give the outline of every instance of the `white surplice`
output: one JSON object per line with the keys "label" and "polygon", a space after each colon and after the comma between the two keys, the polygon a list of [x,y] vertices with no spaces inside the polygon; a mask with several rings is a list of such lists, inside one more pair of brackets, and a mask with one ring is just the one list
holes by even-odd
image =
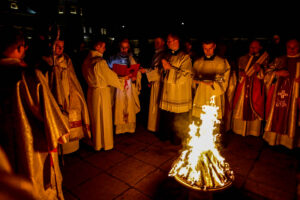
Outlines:
{"label": "white surplice", "polygon": [[87,101],[90,117],[92,134],[93,146],[95,150],[101,150],[103,147],[105,151],[113,148],[113,131],[112,116],[111,93],[110,86],[118,88],[122,91],[124,87],[124,80],[120,80],[115,72],[110,69],[106,62],[102,57],[102,54],[96,51],[90,51],[88,55],[83,64],[82,69],[84,77],[87,82],[88,86]]}
{"label": "white surplice", "polygon": [[218,114],[218,118],[222,118],[224,116],[225,102],[225,94],[228,84],[230,73],[230,66],[227,60],[216,55],[213,60],[205,60],[204,57],[198,59],[194,62],[193,69],[195,74],[195,78],[202,80],[206,77],[214,77],[212,81],[213,81],[213,85],[209,85],[201,81],[198,86],[196,92],[194,99],[193,104],[192,116],[199,118],[202,111],[202,105],[210,105],[211,96],[215,96],[215,104],[219,107]]}

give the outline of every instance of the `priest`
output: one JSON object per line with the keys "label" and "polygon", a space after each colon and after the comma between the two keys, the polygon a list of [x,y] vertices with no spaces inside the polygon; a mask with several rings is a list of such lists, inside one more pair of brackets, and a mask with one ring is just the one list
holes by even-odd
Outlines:
{"label": "priest", "polygon": [[1,30],[0,45],[1,50],[0,69],[0,145],[4,150],[15,173],[29,180],[32,185],[34,195],[39,199],[58,200],[63,200],[62,185],[62,177],[59,165],[58,157],[58,153],[59,144],[67,143],[67,138],[69,131],[69,126],[49,88],[45,77],[40,70],[34,69],[23,61],[26,49],[23,35],[19,31],[9,28],[10,29]]}
{"label": "priest", "polygon": [[[111,56],[108,62],[110,67],[110,68],[114,69],[118,69],[118,76],[121,77],[129,76],[129,79],[125,81],[124,89],[116,89],[114,96],[114,116],[115,132],[116,134],[129,133],[134,133],[136,129],[136,115],[140,110],[140,106],[139,95],[141,88],[141,73],[135,70],[136,74],[132,73],[126,73],[127,69],[132,65],[138,64],[137,63],[130,51],[130,44],[128,39],[125,39],[120,42],[120,52],[115,55]],[[119,67],[115,68],[114,65]]]}
{"label": "priest", "polygon": [[102,149],[109,150],[113,148],[113,132],[112,113],[111,96],[111,92],[110,87],[114,87],[120,89],[122,92],[124,88],[125,79],[119,79],[118,75],[113,71],[109,67],[106,61],[103,57],[103,55],[106,49],[106,43],[102,40],[97,40],[93,46],[93,50],[90,51],[88,55],[84,61],[82,68],[83,75],[88,85],[87,99],[87,103],[89,111],[91,123],[91,128],[93,145],[94,149],[98,151]]}
{"label": "priest", "polygon": [[154,40],[154,44],[155,52],[152,59],[151,68],[146,70],[147,69],[141,69],[141,73],[146,73],[147,78],[151,85],[150,102],[149,106],[148,119],[148,123],[147,128],[148,130],[153,132],[157,132],[159,127],[159,117],[160,119],[159,105],[161,93],[162,77],[162,71],[163,69],[161,60],[165,57],[166,53],[165,46],[165,42],[163,38],[161,37],[156,37]]}
{"label": "priest", "polygon": [[270,145],[282,145],[290,149],[300,147],[300,118],[299,114],[300,107],[299,94],[300,72],[300,64],[299,41],[295,39],[291,39],[286,44],[286,55],[277,58],[270,64],[270,68],[267,70],[265,80],[267,93],[266,108],[265,110],[266,124],[263,137]]}
{"label": "priest", "polygon": [[61,110],[65,116],[68,120],[71,132],[70,133],[70,137],[68,143],[63,145],[63,154],[68,154],[77,151],[79,148],[79,142],[82,138],[86,138],[88,143],[91,137],[90,128],[90,122],[88,110],[84,94],[80,84],[75,73],[73,65],[71,60],[69,56],[64,53],[64,37],[60,36],[54,41],[53,46],[53,55],[45,56],[43,58],[51,68],[48,75],[50,88]]}
{"label": "priest", "polygon": [[233,104],[232,129],[234,133],[244,136],[250,135],[255,136],[260,136],[262,132],[262,121],[264,117],[264,69],[268,64],[268,60],[269,56],[266,52],[262,53],[262,46],[258,40],[253,40],[249,46],[249,52],[245,55],[239,58],[238,64],[239,70],[239,80],[235,94]]}
{"label": "priest", "polygon": [[172,144],[176,145],[180,145],[183,135],[188,133],[189,116],[192,105],[192,62],[190,56],[181,49],[180,48],[180,37],[175,33],[170,33],[167,37],[167,41],[168,51],[167,55],[161,60],[163,68],[163,81],[161,97],[159,106],[160,108],[161,118],[159,126],[159,134],[162,140],[170,140]]}
{"label": "priest", "polygon": [[224,116],[225,110],[225,93],[227,89],[230,73],[230,66],[227,59],[219,57],[215,53],[216,43],[212,40],[206,40],[202,42],[202,47],[204,52],[204,56],[196,60],[193,65],[194,79],[194,83],[196,83],[197,87],[194,99],[193,104],[192,116],[196,121],[200,119],[200,115],[202,112],[202,105],[209,105],[212,96],[215,96],[215,104],[219,107],[218,112],[218,117],[220,120]]}

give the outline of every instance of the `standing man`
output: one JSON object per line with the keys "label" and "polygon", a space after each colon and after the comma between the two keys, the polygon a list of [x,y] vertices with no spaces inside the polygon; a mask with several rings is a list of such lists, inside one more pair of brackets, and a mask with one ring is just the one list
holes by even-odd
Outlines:
{"label": "standing man", "polygon": [[6,29],[0,31],[0,49],[1,56],[0,63],[0,145],[4,150],[8,158],[14,172],[30,181],[33,187],[33,192],[39,199],[58,200],[63,200],[62,185],[62,177],[59,165],[57,149],[60,143],[66,143],[66,137],[69,132],[68,124],[60,110],[50,90],[46,79],[40,70],[29,68],[23,60],[25,53],[25,44],[23,34],[14,29]]}
{"label": "standing man", "polygon": [[159,111],[159,107],[162,77],[161,75],[163,69],[161,60],[165,57],[166,53],[165,48],[165,42],[163,38],[161,37],[156,37],[154,41],[154,44],[155,52],[152,59],[151,68],[147,71],[144,69],[140,70],[145,73],[146,73],[148,81],[149,81],[151,85],[150,102],[148,116],[148,123],[147,128],[148,130],[153,132],[157,132],[159,127],[159,118],[160,114]]}
{"label": "standing man", "polygon": [[[136,129],[136,114],[140,111],[140,107],[139,94],[141,87],[141,74],[139,71],[136,76],[132,76],[127,80],[125,80],[125,85],[123,90],[117,88],[115,92],[115,100],[114,105],[115,113],[114,117],[115,117],[114,123],[116,127],[115,130],[116,134],[120,134],[128,132],[130,133],[134,133]],[[137,64],[135,60],[130,52],[130,45],[128,39],[125,39],[120,42],[120,52],[116,55],[112,56],[109,61],[110,68],[114,68],[114,64],[120,65],[124,68],[130,67],[132,65]],[[121,75],[118,76],[121,77]]]}
{"label": "standing man", "polygon": [[268,56],[267,52],[261,53],[262,47],[259,41],[253,40],[249,46],[249,53],[239,58],[238,64],[239,70],[239,80],[237,88],[235,94],[233,104],[232,129],[234,133],[244,136],[251,135],[256,136],[260,136],[261,132],[261,123],[264,117],[264,85],[263,81],[264,77],[264,69],[268,64]]}
{"label": "standing man", "polygon": [[88,139],[92,138],[91,137],[90,130],[90,122],[88,110],[83,91],[75,73],[72,62],[69,56],[64,53],[64,39],[58,38],[53,45],[54,46],[53,55],[46,57],[42,58],[47,62],[49,66],[52,66],[49,74],[49,82],[50,88],[56,100],[62,111],[68,120],[71,132],[70,133],[69,143],[63,145],[63,153],[66,154],[74,152],[79,149],[79,140],[84,137]]}
{"label": "standing man", "polygon": [[93,50],[90,51],[88,55],[84,61],[82,68],[83,75],[88,85],[87,100],[88,107],[91,121],[91,125],[93,145],[94,149],[98,151],[102,149],[109,150],[113,148],[113,131],[112,116],[111,93],[110,86],[118,88],[122,91],[124,88],[124,81],[119,80],[117,74],[109,68],[106,61],[103,59],[103,55],[106,49],[106,44],[103,40],[99,40],[94,43]]}
{"label": "standing man", "polygon": [[203,42],[202,47],[204,52],[204,56],[200,58],[195,61],[193,66],[194,74],[194,83],[198,84],[193,104],[192,116],[196,119],[196,121],[200,119],[200,115],[202,111],[202,105],[209,105],[212,96],[215,96],[215,103],[219,108],[218,113],[218,117],[220,120],[224,116],[225,108],[225,93],[227,89],[230,73],[230,66],[227,59],[219,57],[215,54],[216,44],[213,40],[208,40]]}
{"label": "standing man", "polygon": [[276,58],[272,64],[270,64],[270,68],[267,70],[265,80],[267,92],[266,111],[266,124],[263,138],[271,145],[282,145],[290,149],[300,147],[300,112],[299,114],[300,106],[299,96],[300,72],[300,64],[299,41],[295,39],[291,39],[286,44],[286,55]]}
{"label": "standing man", "polygon": [[189,55],[180,49],[180,39],[178,35],[171,33],[167,36],[167,44],[169,51],[166,56],[161,61],[163,68],[163,79],[162,92],[160,101],[161,117],[159,128],[160,136],[162,140],[170,140],[173,144],[177,145],[181,144],[180,136],[187,133],[188,129],[189,119],[189,112],[192,107],[192,63]]}

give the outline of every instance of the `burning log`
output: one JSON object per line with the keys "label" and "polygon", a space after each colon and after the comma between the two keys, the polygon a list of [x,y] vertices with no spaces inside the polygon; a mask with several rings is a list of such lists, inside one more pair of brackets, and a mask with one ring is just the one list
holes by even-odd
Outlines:
{"label": "burning log", "polygon": [[189,131],[190,138],[188,138],[186,147],[182,151],[180,156],[173,164],[172,168],[169,173],[169,176],[174,176],[177,181],[186,186],[193,189],[206,191],[207,190],[219,190],[227,187],[231,185],[234,178],[233,173],[225,159],[221,156],[215,146],[216,136],[214,133],[215,127],[214,125],[220,121],[217,118],[217,113],[218,107],[215,106],[214,101],[212,97],[211,106],[203,106],[203,110],[205,113],[201,115],[202,124],[198,128],[194,123],[190,125],[190,133]]}

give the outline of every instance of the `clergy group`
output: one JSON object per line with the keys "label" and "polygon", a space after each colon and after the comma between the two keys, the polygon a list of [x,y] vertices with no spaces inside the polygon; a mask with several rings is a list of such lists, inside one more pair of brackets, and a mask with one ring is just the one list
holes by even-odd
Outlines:
{"label": "clergy group", "polygon": [[[199,56],[191,50],[191,44],[183,43],[178,33],[170,32],[165,37],[159,36],[153,39],[154,47],[150,65],[143,66],[133,53],[129,39],[123,39],[118,42],[117,52],[105,57],[107,41],[102,38],[94,38],[88,51],[73,67],[73,59],[64,52],[66,38],[60,31],[48,42],[37,42],[36,46],[27,46],[23,32],[14,28],[6,27],[1,30],[0,61],[0,171],[2,178],[0,182],[13,189],[13,194],[1,189],[0,193],[6,198],[27,199],[64,199],[62,188],[62,178],[59,159],[65,154],[73,153],[79,149],[82,142],[93,147],[95,151],[107,151],[114,148],[114,139],[120,134],[135,134],[137,130],[137,114],[146,109],[147,130],[163,141],[175,145],[181,145],[185,139],[192,122],[201,123],[202,106],[210,104],[211,97],[215,97],[215,103],[218,108],[218,117],[221,122],[218,126],[218,131],[224,135],[229,131],[244,136],[250,135],[260,137],[270,145],[282,145],[289,149],[300,147],[300,100],[299,96],[300,70],[299,40],[292,38],[287,40],[281,54],[274,54],[275,47],[269,49],[263,46],[260,40],[256,39],[249,41],[246,54],[238,57],[236,61],[228,61],[227,57],[217,52],[217,42],[213,39],[203,39],[200,45],[203,54]],[[148,107],[144,107],[142,95],[146,86],[149,90],[145,97],[149,100]]]}

